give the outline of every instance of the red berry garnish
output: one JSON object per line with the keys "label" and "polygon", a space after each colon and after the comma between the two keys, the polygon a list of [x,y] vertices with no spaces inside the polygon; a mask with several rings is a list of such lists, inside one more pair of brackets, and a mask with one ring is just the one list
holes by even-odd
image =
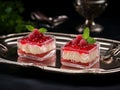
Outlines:
{"label": "red berry garnish", "polygon": [[83,39],[82,38],[82,35],[80,33],[76,38],[79,40]]}
{"label": "red berry garnish", "polygon": [[79,42],[79,41],[76,37],[72,42],[73,45],[77,45]]}
{"label": "red berry garnish", "polygon": [[43,37],[43,34],[38,31],[38,29],[34,29],[34,31],[30,33],[28,37],[30,41],[36,41],[40,38]]}
{"label": "red berry garnish", "polygon": [[78,44],[79,46],[83,46],[87,45],[87,41],[85,39],[81,39],[79,43]]}
{"label": "red berry garnish", "polygon": [[65,44],[65,47],[71,45],[72,43],[72,41],[68,42]]}
{"label": "red berry garnish", "polygon": [[77,45],[80,41],[82,39],[82,35],[81,34],[77,36],[72,42],[73,45]]}

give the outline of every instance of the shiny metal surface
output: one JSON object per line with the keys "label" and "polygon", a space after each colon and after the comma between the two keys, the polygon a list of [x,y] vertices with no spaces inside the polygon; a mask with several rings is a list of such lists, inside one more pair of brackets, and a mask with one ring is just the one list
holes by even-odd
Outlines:
{"label": "shiny metal surface", "polygon": [[[17,45],[17,39],[21,38],[29,33],[30,32],[27,32],[25,33],[12,34],[1,36],[0,37],[0,63],[5,63],[13,65],[11,64],[13,64],[25,67],[27,67],[31,66],[39,68],[45,70],[53,72],[58,72],[62,73],[75,74],[87,73],[104,74],[108,74],[118,72],[120,72],[120,41],[113,40],[104,38],[95,38],[100,44],[100,53],[101,57],[100,62],[100,66],[99,68],[83,69],[79,70],[81,69],[62,68],[60,61],[60,49],[64,44],[70,40],[72,40],[77,35],[73,34],[56,33],[50,32],[45,33],[48,35],[54,35],[56,39],[57,51],[56,57],[56,62],[55,66],[45,66],[29,63],[21,63],[17,61],[18,56],[17,53],[17,48],[16,43]],[[106,58],[108,54],[109,58],[105,59],[104,59],[106,55]],[[110,51],[114,51],[114,53],[110,53]],[[113,44],[117,46],[112,47]]]}

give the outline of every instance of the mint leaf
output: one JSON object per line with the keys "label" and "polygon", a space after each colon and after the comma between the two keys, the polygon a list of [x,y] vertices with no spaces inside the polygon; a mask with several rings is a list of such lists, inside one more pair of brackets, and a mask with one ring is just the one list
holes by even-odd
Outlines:
{"label": "mint leaf", "polygon": [[90,32],[89,28],[87,27],[86,27],[83,32],[82,37],[85,39],[89,38]]}
{"label": "mint leaf", "polygon": [[82,37],[84,39],[89,43],[87,44],[94,44],[96,41],[94,38],[90,37],[90,29],[87,27],[86,27],[83,32]]}
{"label": "mint leaf", "polygon": [[88,43],[91,44],[95,43],[96,41],[94,38],[90,37],[88,37],[87,40]]}
{"label": "mint leaf", "polygon": [[42,33],[48,32],[47,31],[47,29],[45,28],[41,28],[38,30]]}
{"label": "mint leaf", "polygon": [[25,26],[29,31],[33,31],[35,28],[31,25],[27,25]]}

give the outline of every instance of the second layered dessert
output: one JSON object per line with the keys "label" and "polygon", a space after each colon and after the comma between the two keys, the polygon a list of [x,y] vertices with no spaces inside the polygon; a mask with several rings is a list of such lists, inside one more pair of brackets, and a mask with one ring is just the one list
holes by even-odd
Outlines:
{"label": "second layered dessert", "polygon": [[79,35],[74,39],[65,44],[61,49],[61,55],[62,53],[61,60],[61,64],[65,66],[73,67],[78,68],[90,68],[96,64],[98,61],[99,63],[99,56],[100,58],[99,49],[99,45],[93,38],[89,37],[89,31],[87,30],[84,32],[88,33],[88,35],[84,33],[84,35]]}

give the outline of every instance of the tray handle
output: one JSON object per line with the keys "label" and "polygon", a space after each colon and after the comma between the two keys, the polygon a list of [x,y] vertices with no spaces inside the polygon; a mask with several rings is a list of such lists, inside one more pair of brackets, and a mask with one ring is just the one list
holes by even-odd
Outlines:
{"label": "tray handle", "polygon": [[2,53],[3,52],[7,52],[8,50],[8,48],[4,45],[0,43],[0,52]]}

